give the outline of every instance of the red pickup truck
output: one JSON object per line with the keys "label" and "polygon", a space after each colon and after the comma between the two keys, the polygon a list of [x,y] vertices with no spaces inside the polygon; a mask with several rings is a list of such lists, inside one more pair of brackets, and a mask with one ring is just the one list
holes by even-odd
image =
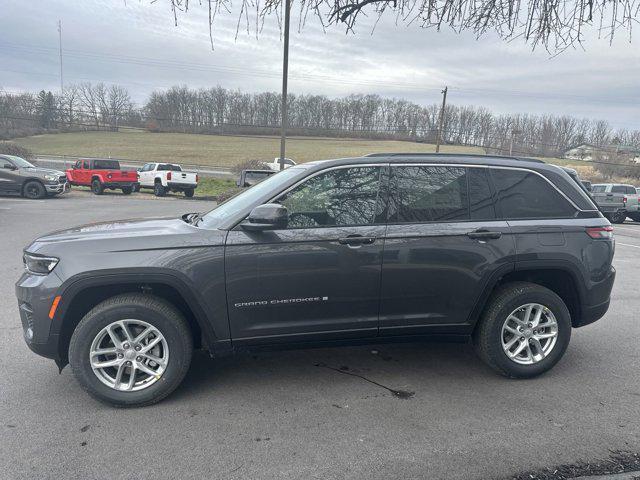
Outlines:
{"label": "red pickup truck", "polygon": [[97,195],[101,195],[105,189],[121,189],[124,194],[131,194],[138,186],[138,179],[136,170],[127,171],[120,169],[120,165],[118,161],[105,159],[86,159],[84,160],[78,160],[72,168],[66,170],[67,178],[71,185],[85,186],[90,186],[93,193]]}

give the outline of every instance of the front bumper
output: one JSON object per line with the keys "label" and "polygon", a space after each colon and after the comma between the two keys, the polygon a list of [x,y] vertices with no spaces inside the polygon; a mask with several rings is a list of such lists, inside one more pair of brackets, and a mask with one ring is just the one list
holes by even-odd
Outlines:
{"label": "front bumper", "polygon": [[58,183],[52,184],[46,184],[44,185],[47,193],[50,194],[62,194],[66,193],[70,191],[70,183],[66,182],[62,184]]}
{"label": "front bumper", "polygon": [[16,284],[15,289],[18,302],[18,308],[23,331],[23,337],[29,348],[35,353],[42,356],[58,360],[60,357],[58,349],[59,345],[59,325],[53,323],[60,320],[55,317],[52,321],[48,315],[53,301],[61,284],[59,279],[53,272],[46,276],[35,275],[24,273]]}

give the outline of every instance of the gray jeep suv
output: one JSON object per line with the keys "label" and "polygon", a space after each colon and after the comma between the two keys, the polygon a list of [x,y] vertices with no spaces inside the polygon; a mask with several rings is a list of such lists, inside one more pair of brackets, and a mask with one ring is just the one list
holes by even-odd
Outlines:
{"label": "gray jeep suv", "polygon": [[614,280],[612,228],[584,191],[562,168],[531,160],[479,156],[390,154],[307,163],[291,167],[269,178],[205,214],[93,224],[41,236],[24,250],[25,271],[15,286],[25,339],[32,351],[55,360],[61,369],[69,362],[78,381],[92,396],[115,406],[147,405],[166,397],[180,384],[188,369],[194,347],[206,349],[213,358],[257,348],[392,342],[433,338],[454,341],[472,340],[480,357],[498,373],[515,378],[533,377],[550,369],[564,355],[573,329],[596,321],[606,313]]}

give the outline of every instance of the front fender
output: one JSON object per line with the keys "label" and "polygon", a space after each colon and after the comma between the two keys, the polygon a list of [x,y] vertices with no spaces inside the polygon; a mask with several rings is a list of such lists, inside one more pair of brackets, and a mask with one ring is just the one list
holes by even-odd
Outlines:
{"label": "front fender", "polygon": [[[158,284],[167,286],[176,290],[191,310],[202,333],[202,342],[213,355],[222,355],[231,349],[226,308],[226,301],[222,304],[218,303],[219,308],[211,309],[198,290],[186,276],[178,271],[171,271],[155,268],[144,268],[126,269],[122,268],[97,272],[84,272],[68,279],[60,287],[58,293],[62,298],[55,316],[59,321],[53,323],[51,333],[59,336],[61,344],[65,342],[64,330],[66,322],[73,322],[78,320],[67,316],[74,301],[90,289],[97,287],[112,287],[122,285],[141,285]],[[60,345],[60,349],[64,349],[64,345]]]}

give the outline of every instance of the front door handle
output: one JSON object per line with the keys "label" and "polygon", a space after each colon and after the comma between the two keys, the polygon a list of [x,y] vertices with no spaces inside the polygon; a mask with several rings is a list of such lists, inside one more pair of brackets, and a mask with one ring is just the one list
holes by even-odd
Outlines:
{"label": "front door handle", "polygon": [[352,246],[367,245],[372,244],[376,241],[376,237],[370,237],[359,235],[350,235],[350,236],[339,238],[338,241],[340,244]]}
{"label": "front door handle", "polygon": [[472,239],[482,240],[497,239],[501,238],[502,232],[496,231],[492,231],[485,229],[479,229],[474,231],[467,233],[467,236]]}

